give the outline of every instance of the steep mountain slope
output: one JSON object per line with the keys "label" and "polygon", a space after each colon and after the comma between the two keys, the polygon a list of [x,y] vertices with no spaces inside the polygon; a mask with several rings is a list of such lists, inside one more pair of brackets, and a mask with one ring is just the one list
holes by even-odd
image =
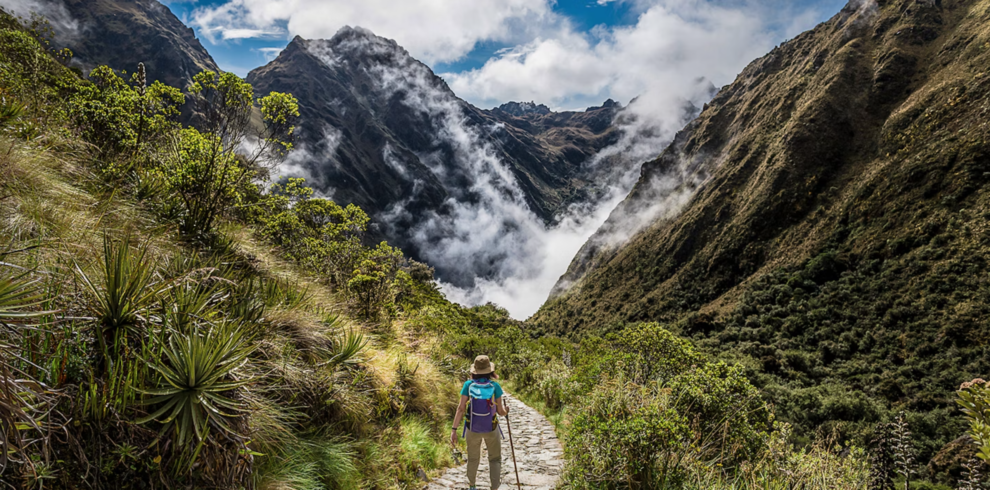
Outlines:
{"label": "steep mountain slope", "polygon": [[990,369],[986,328],[990,247],[990,116],[990,0],[889,0],[853,2],[835,17],[752,63],[689,124],[659,158],[645,165],[636,188],[571,265],[554,296],[531,321],[538,330],[563,334],[604,331],[630,321],[655,320],[674,323],[713,351],[741,356],[772,395],[786,418],[810,428],[827,421],[870,421],[892,406],[917,411],[932,445],[958,436],[938,418],[952,411],[951,392],[961,383]]}
{"label": "steep mountain slope", "polygon": [[72,64],[87,70],[99,65],[107,65],[118,70],[135,71],[138,63],[144,62],[150,82],[157,80],[169,85],[185,89],[193,75],[203,70],[219,71],[216,63],[196,38],[193,30],[182,23],[167,7],[156,0],[41,0],[26,2],[15,0],[1,0],[0,5],[22,16],[33,10],[49,19],[56,34],[56,45],[71,48],[73,55]]}
{"label": "steep mountain slope", "polygon": [[[339,203],[357,203],[381,224],[380,233],[418,257],[429,244],[464,232],[457,229],[423,230],[431,222],[439,222],[465,208],[489,201],[512,210],[500,214],[506,228],[518,227],[511,213],[532,213],[547,223],[568,203],[583,199],[592,181],[591,173],[581,165],[590,157],[619,138],[611,122],[620,107],[612,101],[584,112],[555,113],[531,103],[510,103],[490,111],[480,110],[457,98],[442,79],[391,40],[384,39],[362,29],[346,27],[329,40],[305,40],[297,36],[273,62],[250,73],[247,80],[260,92],[277,91],[292,92],[300,102],[299,150],[292,158],[293,172],[309,176],[311,184],[329,194]],[[447,271],[444,275],[447,280],[469,285],[477,271]]]}

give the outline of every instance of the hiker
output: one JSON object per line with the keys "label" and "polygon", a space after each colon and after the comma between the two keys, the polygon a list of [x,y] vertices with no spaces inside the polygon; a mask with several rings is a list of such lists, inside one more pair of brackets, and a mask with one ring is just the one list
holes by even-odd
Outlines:
{"label": "hiker", "polygon": [[450,438],[451,444],[456,446],[458,438],[457,431],[462,419],[467,411],[463,433],[466,437],[467,449],[467,476],[471,490],[476,490],[476,478],[481,456],[481,445],[484,440],[489,456],[489,467],[492,490],[498,489],[500,485],[501,469],[501,433],[496,415],[508,416],[508,407],[502,402],[503,390],[495,380],[497,376],[494,371],[494,365],[487,356],[481,355],[475,359],[471,369],[472,379],[465,382],[462,388],[459,406],[456,413]]}

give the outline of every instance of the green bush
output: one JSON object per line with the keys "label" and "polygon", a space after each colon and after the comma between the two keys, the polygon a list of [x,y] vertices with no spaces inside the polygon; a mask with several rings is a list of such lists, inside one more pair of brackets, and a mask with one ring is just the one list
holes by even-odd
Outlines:
{"label": "green bush", "polygon": [[[199,240],[209,240],[216,219],[230,215],[233,207],[241,204],[254,186],[252,179],[268,179],[268,170],[281,161],[292,147],[291,140],[294,129],[291,122],[299,115],[297,102],[291,95],[274,92],[260,100],[263,130],[251,135],[251,112],[254,102],[253,88],[233,73],[216,74],[207,70],[196,75],[190,88],[198,112],[203,115],[202,132],[191,128],[182,129],[177,145],[173,145],[163,159],[159,171],[169,193],[178,195],[184,212],[182,216],[182,230],[186,236]],[[258,147],[249,155],[239,155],[243,142],[250,136],[256,137]]]}
{"label": "green bush", "polygon": [[[139,146],[150,142],[161,143],[167,141],[168,133],[179,128],[175,120],[186,97],[177,89],[155,81],[150,87],[136,73],[133,87],[108,66],[99,66],[90,73],[91,84],[81,85],[72,103],[74,121],[85,139],[97,146],[108,160],[126,151],[137,152]],[[114,173],[128,170],[105,165],[103,171]]]}
{"label": "green bush", "polygon": [[647,387],[625,382],[610,380],[602,383],[593,390],[576,410],[564,440],[567,444],[570,470],[576,477],[570,482],[578,488],[614,488],[622,486],[660,488],[677,485],[684,477],[680,463],[683,455],[691,450],[696,438],[692,432],[688,414],[679,410],[676,394],[657,385]]}
{"label": "green bush", "polygon": [[957,393],[958,397],[957,401],[970,424],[968,432],[978,447],[978,457],[986,462],[990,462],[990,390],[982,379],[978,379],[971,382],[965,383]]}

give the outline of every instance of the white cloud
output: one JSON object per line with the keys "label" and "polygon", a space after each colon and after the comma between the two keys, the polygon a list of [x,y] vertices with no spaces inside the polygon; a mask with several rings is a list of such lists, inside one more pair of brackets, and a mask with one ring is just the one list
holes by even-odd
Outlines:
{"label": "white cloud", "polygon": [[55,33],[57,44],[63,44],[73,42],[86,28],[68,12],[64,4],[56,0],[0,0],[0,7],[17,16],[27,20],[34,14],[41,15],[49,21]]}
{"label": "white cloud", "polygon": [[720,83],[727,83],[746,63],[768,51],[778,39],[769,29],[761,11],[722,7],[699,1],[677,2],[671,0],[655,2],[640,14],[634,25],[610,28],[597,28],[593,39],[564,25],[552,37],[538,38],[491,59],[482,67],[471,71],[443,75],[457,94],[472,102],[488,106],[507,100],[535,100],[561,107],[577,108],[587,106],[588,102],[611,97],[623,103],[654,90],[681,95],[692,90],[696,77],[705,77]]}
{"label": "white cloud", "polygon": [[231,0],[219,6],[198,8],[193,15],[193,21],[211,41],[217,41],[216,34],[231,30],[244,31],[250,30],[269,31],[282,28],[290,34],[312,39],[331,37],[338,29],[346,25],[362,26],[382,36],[394,39],[417,57],[428,62],[455,61],[472,50],[480,41],[514,42],[552,16],[550,0],[345,0]]}
{"label": "white cloud", "polygon": [[283,48],[273,47],[266,47],[262,48],[256,48],[255,50],[263,55],[267,61],[271,61],[275,59],[283,50]]}
{"label": "white cloud", "polygon": [[276,29],[260,29],[234,28],[216,27],[209,30],[201,31],[207,36],[216,39],[218,34],[221,39],[226,40],[265,38],[271,38],[283,35],[283,31]]}

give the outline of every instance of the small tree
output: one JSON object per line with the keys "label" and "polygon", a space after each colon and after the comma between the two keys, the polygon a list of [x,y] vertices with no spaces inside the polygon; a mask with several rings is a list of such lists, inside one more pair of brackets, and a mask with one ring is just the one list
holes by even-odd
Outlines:
{"label": "small tree", "polygon": [[370,318],[378,318],[383,310],[387,310],[393,306],[395,291],[394,285],[396,276],[403,257],[401,251],[388,245],[385,241],[368,253],[353,272],[351,279],[347,283],[349,289],[357,298],[364,315]]}
{"label": "small tree", "polygon": [[237,203],[242,194],[244,186],[254,179],[267,179],[269,170],[281,162],[292,147],[293,121],[299,115],[297,101],[292,95],[274,92],[259,100],[262,124],[260,128],[252,127],[251,116],[255,101],[252,86],[231,73],[216,74],[210,71],[204,71],[195,76],[190,91],[194,98],[202,132],[191,129],[185,129],[173,147],[172,157],[162,169],[164,179],[179,196],[185,211],[181,231],[188,236],[201,238],[212,230],[215,220]]}

